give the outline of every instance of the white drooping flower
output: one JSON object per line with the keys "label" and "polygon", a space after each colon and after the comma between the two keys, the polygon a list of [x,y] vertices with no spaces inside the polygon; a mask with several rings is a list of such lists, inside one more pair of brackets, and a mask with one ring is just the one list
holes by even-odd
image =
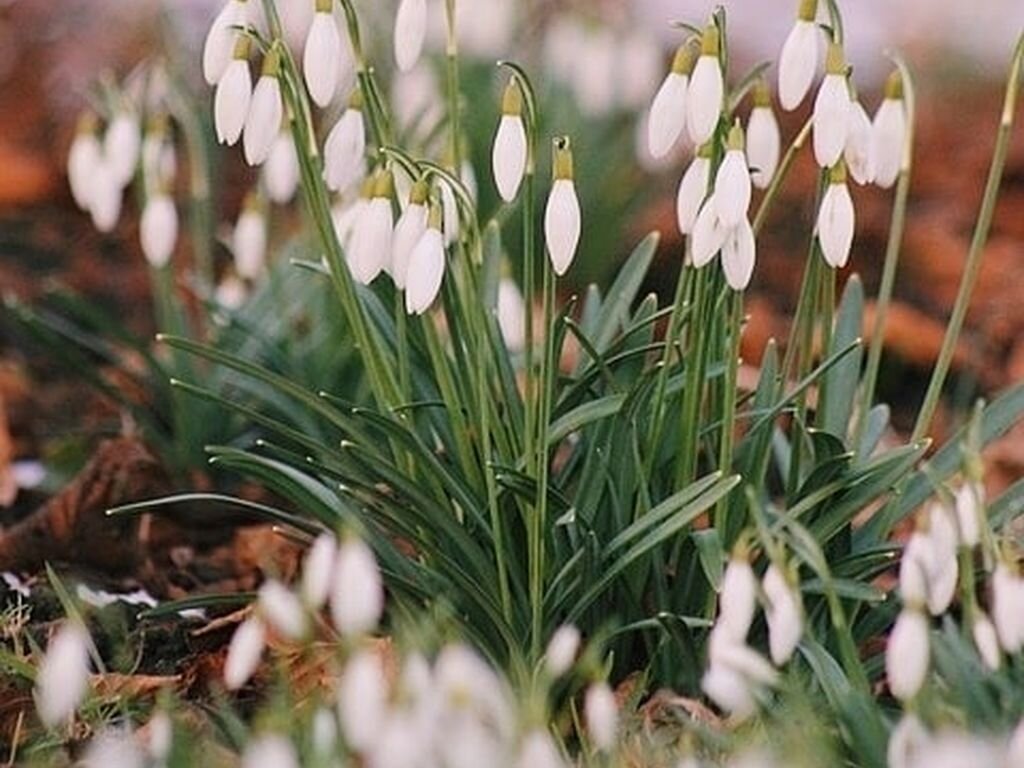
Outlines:
{"label": "white drooping flower", "polygon": [[356,183],[365,173],[365,157],[366,143],[365,124],[362,110],[363,102],[361,91],[355,90],[351,96],[348,107],[328,135],[324,149],[324,175],[329,189],[338,192],[344,192]]}
{"label": "white drooping flower", "polygon": [[585,693],[584,702],[584,713],[588,736],[596,748],[602,751],[609,752],[613,749],[616,743],[618,728],[618,706],[613,692],[607,682],[601,681],[590,685]]}
{"label": "white drooping flower", "polygon": [[236,629],[230,642],[224,668],[224,682],[228,690],[237,690],[245,685],[255,672],[258,666],[264,650],[266,641],[266,626],[260,618],[250,617],[241,623]]}
{"label": "white drooping flower", "polygon": [[401,0],[396,16],[394,32],[394,49],[396,62],[400,71],[407,72],[413,68],[421,55],[426,34],[427,22],[427,5],[426,0]]}
{"label": "white drooping flower", "polygon": [[43,723],[50,727],[58,726],[72,716],[86,694],[89,684],[89,637],[85,628],[76,621],[66,621],[56,632],[49,642],[46,653],[38,670],[35,685],[35,697],[38,714]]}
{"label": "white drooping flower", "polygon": [[348,263],[355,279],[364,285],[368,285],[383,271],[390,272],[394,224],[392,208],[393,178],[390,172],[384,171],[376,175],[373,194],[354,230],[348,256]]}
{"label": "white drooping flower", "polygon": [[886,649],[885,664],[889,687],[893,695],[902,701],[912,699],[921,689],[928,671],[930,657],[929,630],[926,616],[920,606],[908,605],[899,614],[889,637]]}
{"label": "white drooping flower", "polygon": [[1024,582],[1017,571],[1016,564],[1010,565],[1000,560],[995,569],[992,580],[992,616],[1001,645],[1008,654],[1017,654],[1024,645]]}
{"label": "white drooping flower", "polygon": [[280,63],[280,52],[273,47],[264,58],[262,73],[255,87],[244,126],[243,145],[245,159],[250,166],[262,165],[269,157],[275,141],[280,134],[283,111],[279,79]]}
{"label": "white drooping flower", "polygon": [[957,532],[954,512],[944,504],[935,502],[928,509],[928,534],[931,542],[933,558],[928,576],[928,610],[934,616],[939,616],[947,610],[955,595],[959,576],[959,565],[957,555]]}
{"label": "white drooping flower", "polygon": [[724,103],[724,87],[721,67],[719,59],[720,35],[717,26],[709,25],[702,34],[702,49],[690,79],[687,100],[687,125],[690,137],[696,146],[702,145],[710,139],[717,127]]}
{"label": "white drooping flower", "polygon": [[177,159],[174,145],[169,135],[169,120],[166,115],[158,115],[151,118],[142,142],[141,155],[141,166],[145,179],[147,189],[151,190],[172,185],[177,170]]}
{"label": "white drooping flower", "polygon": [[145,205],[140,222],[140,236],[143,252],[150,265],[158,269],[165,266],[173,253],[178,233],[178,220],[177,211],[173,200],[169,194],[162,192],[149,197]]}
{"label": "white drooping flower", "polygon": [[733,630],[718,620],[709,636],[708,649],[709,668],[701,680],[702,689],[717,705],[738,720],[744,720],[756,712],[758,694],[764,687],[774,685],[777,680],[777,674],[768,661],[757,652],[745,644],[744,639],[736,637]]}
{"label": "white drooping flower", "polygon": [[302,575],[300,591],[304,602],[309,609],[318,610],[325,604],[330,593],[335,559],[337,551],[337,543],[333,534],[326,532],[317,537],[307,552],[303,562]]}
{"label": "white drooping flower", "polygon": [[252,94],[252,84],[248,60],[250,45],[249,38],[240,34],[236,40],[233,57],[216,87],[214,108],[215,116],[215,128],[218,140],[221,144],[234,145],[240,137],[248,115]]}
{"label": "white drooping flower", "polygon": [[693,62],[689,44],[684,44],[677,49],[670,71],[664,80],[655,96],[650,109],[647,123],[648,133],[648,148],[653,158],[658,159],[667,155],[676,144],[681,136],[686,125],[687,117],[687,98]]}
{"label": "white drooping flower", "polygon": [[900,595],[904,603],[927,604],[930,575],[933,569],[934,553],[933,546],[927,530],[919,529],[913,532],[904,547],[900,562],[899,577]]}
{"label": "white drooping flower", "polygon": [[347,663],[341,677],[338,695],[338,706],[339,720],[346,742],[358,752],[365,752],[371,748],[382,730],[386,719],[388,690],[383,664],[379,655],[371,650],[359,650]]}
{"label": "white drooping flower", "polygon": [[781,149],[781,139],[779,126],[771,105],[771,100],[766,81],[761,80],[754,89],[754,105],[749,117],[746,135],[746,156],[753,185],[760,189],[766,189],[773,178],[779,162]]}
{"label": "white drooping flower", "polygon": [[715,704],[738,720],[745,720],[755,713],[757,705],[754,689],[746,678],[736,670],[720,664],[710,666],[701,679],[701,688]]}
{"label": "white drooping flower", "polygon": [[90,210],[94,187],[94,174],[98,165],[102,162],[102,148],[97,135],[97,119],[90,113],[81,116],[68,156],[67,174],[73,198],[78,206],[85,211]]}
{"label": "white drooping flower", "polygon": [[266,262],[267,236],[267,223],[257,197],[250,194],[245,203],[234,228],[232,239],[232,247],[235,269],[239,276],[247,280],[256,280],[263,274]]}
{"label": "white drooping flower", "polygon": [[429,187],[425,181],[421,180],[414,184],[409,197],[409,203],[401,214],[395,227],[392,241],[391,274],[396,286],[404,291],[408,283],[410,256],[426,231],[428,222],[428,199]]}
{"label": "white drooping flower", "polygon": [[717,211],[716,196],[713,192],[702,205],[693,226],[691,240],[691,254],[694,267],[699,268],[707,265],[722,248],[729,233],[728,229],[721,223]]}
{"label": "white drooping flower", "polygon": [[146,749],[151,758],[160,763],[166,763],[170,755],[173,746],[174,726],[170,715],[165,710],[159,710],[151,717],[146,728],[148,735],[146,742]]}
{"label": "white drooping flower", "polygon": [[984,509],[984,487],[979,483],[968,482],[963,484],[955,491],[955,504],[960,544],[969,547],[974,547],[979,543],[985,514]]}
{"label": "white drooping flower", "polygon": [[263,177],[269,199],[280,206],[292,200],[298,187],[300,176],[300,170],[293,140],[290,132],[286,129],[282,129],[278,133],[272,144],[269,154],[263,167]]}
{"label": "white drooping flower", "polygon": [[728,284],[734,291],[741,291],[746,289],[752,276],[756,258],[756,243],[752,227],[748,219],[744,217],[739,224],[728,230],[721,249],[723,271]]}
{"label": "white drooping flower", "polygon": [[832,168],[841,157],[846,145],[850,122],[851,101],[847,79],[847,68],[842,47],[836,43],[831,43],[829,49],[826,64],[826,75],[820,87],[814,104],[813,121],[813,145],[816,162],[822,168]]}
{"label": "white drooping flower", "polygon": [[124,188],[133,178],[138,163],[141,146],[141,135],[138,117],[130,110],[125,109],[118,112],[108,127],[104,135],[103,150],[105,161],[119,184]]}
{"label": "white drooping flower", "polygon": [[857,184],[864,185],[872,182],[874,173],[871,147],[872,126],[871,121],[859,100],[853,99],[851,103],[849,118],[849,129],[843,155],[849,174]]}
{"label": "white drooping flower", "polygon": [[545,214],[545,237],[548,251],[555,274],[561,276],[567,272],[575,256],[579,241],[581,228],[581,213],[575,187],[572,152],[568,138],[556,139],[553,166],[554,183],[548,198]]}
{"label": "white drooping flower", "polygon": [[304,49],[303,62],[303,71],[307,87],[314,103],[321,107],[326,107],[331,102],[335,95],[341,70],[342,50],[342,42],[340,32],[334,18],[333,9],[334,0],[316,0],[316,12],[310,26]]}
{"label": "white drooping flower", "polygon": [[846,166],[841,160],[830,170],[828,186],[822,198],[816,225],[816,230],[823,257],[827,264],[834,268],[843,268],[848,261],[853,240],[855,225],[855,211],[846,181]]}
{"label": "white drooping flower", "polygon": [[810,89],[817,71],[819,54],[819,31],[815,20],[817,11],[817,0],[802,0],[795,23],[788,35],[781,51],[778,72],[779,97],[782,108],[787,111],[792,111],[803,101]]}
{"label": "white drooping flower", "polygon": [[693,230],[702,204],[707,196],[710,177],[711,161],[710,157],[711,149],[710,144],[705,144],[699,150],[685,172],[679,186],[676,202],[676,210],[677,222],[680,233],[684,235],[690,234]]}
{"label": "white drooping flower", "polygon": [[545,666],[551,675],[557,677],[562,675],[570,669],[575,661],[580,644],[581,636],[578,628],[570,624],[566,624],[559,627],[549,640],[545,654]]}
{"label": "white drooping flower", "polygon": [[80,768],[145,768],[147,764],[146,757],[139,745],[136,736],[129,728],[106,728],[93,738],[79,760],[74,763]]}
{"label": "white drooping flower", "polygon": [[720,628],[731,638],[739,642],[744,640],[752,623],[756,607],[757,580],[745,552],[738,549],[730,559],[723,576],[719,596],[719,611],[715,626]]}
{"label": "white drooping flower", "polygon": [[430,209],[426,228],[409,255],[407,268],[405,300],[407,313],[421,315],[428,311],[436,299],[443,281],[446,263],[445,250],[445,240],[443,232],[443,207],[434,202]]}
{"label": "white drooping flower", "polygon": [[249,742],[242,757],[241,768],[299,768],[299,758],[294,746],[287,737],[277,734],[259,736]]}
{"label": "white drooping flower", "polygon": [[230,272],[221,279],[216,288],[215,295],[216,303],[225,310],[236,311],[242,307],[249,293],[248,287],[242,279],[234,272]]}
{"label": "white drooping flower", "polygon": [[993,623],[983,611],[978,608],[974,617],[971,630],[974,643],[983,662],[990,670],[998,670],[1001,665],[1001,651],[996,629]]}
{"label": "white drooping flower", "polygon": [[209,30],[205,41],[203,55],[203,71],[206,82],[211,86],[217,85],[232,60],[237,31],[236,27],[245,26],[248,22],[248,0],[228,0],[215,18]]}
{"label": "white drooping flower", "polygon": [[565,768],[566,764],[554,743],[549,733],[545,730],[535,729],[525,736],[513,768]]}
{"label": "white drooping flower", "polygon": [[465,645],[453,644],[445,647],[438,656],[434,669],[434,684],[427,703],[443,708],[444,720],[465,720],[467,715],[481,723],[485,723],[502,741],[511,736],[515,724],[511,695],[502,679],[477,653]]}
{"label": "white drooping flower", "polygon": [[779,667],[789,661],[803,633],[803,607],[799,589],[789,581],[782,568],[772,563],[768,568],[762,582],[763,589],[769,603],[765,611],[769,634],[769,649],[772,662]]}
{"label": "white drooping flower", "polygon": [[905,713],[891,733],[887,749],[887,761],[889,768],[915,768],[918,754],[926,744],[930,743],[931,737],[915,713]]}
{"label": "white drooping flower", "polygon": [[894,72],[886,83],[884,99],[875,115],[871,135],[871,151],[874,175],[874,183],[880,187],[887,188],[894,184],[902,168],[907,127],[903,96],[903,84],[899,72]]}
{"label": "white drooping flower", "polygon": [[330,598],[331,615],[335,626],[342,634],[347,636],[364,634],[373,630],[380,621],[384,605],[384,593],[381,575],[372,550],[359,538],[349,537],[340,545],[336,559],[332,589]]}
{"label": "white drooping flower", "polygon": [[260,614],[267,624],[284,637],[291,640],[300,640],[306,635],[309,625],[307,614],[301,601],[287,586],[274,579],[268,579],[258,590],[258,607]]}
{"label": "white drooping flower", "polygon": [[506,203],[515,199],[525,174],[528,157],[527,137],[523,117],[523,99],[520,87],[516,80],[512,79],[506,88],[503,99],[502,114],[494,141],[492,156],[492,167],[496,186],[501,197]]}
{"label": "white drooping flower", "polygon": [[715,196],[717,213],[722,225],[728,229],[736,227],[742,220],[746,219],[751,197],[751,180],[744,151],[744,134],[738,123],[731,128],[728,147],[715,179]]}
{"label": "white drooping flower", "polygon": [[90,198],[90,210],[94,225],[101,233],[109,233],[115,227],[120,216],[123,200],[122,195],[123,189],[117,177],[106,160],[102,159],[93,169],[92,188]]}
{"label": "white drooping flower", "polygon": [[500,330],[508,350],[513,353],[522,351],[525,347],[526,341],[526,308],[524,298],[518,286],[514,280],[508,277],[501,277],[498,286],[496,311]]}

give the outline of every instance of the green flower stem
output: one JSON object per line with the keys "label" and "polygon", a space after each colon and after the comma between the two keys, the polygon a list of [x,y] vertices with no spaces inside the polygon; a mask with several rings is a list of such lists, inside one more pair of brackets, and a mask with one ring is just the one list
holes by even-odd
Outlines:
{"label": "green flower stem", "polygon": [[682,489],[695,479],[700,437],[698,425],[699,411],[703,398],[707,342],[710,334],[707,330],[713,320],[711,316],[712,306],[709,283],[711,269],[696,269],[693,302],[695,312],[687,326],[685,385],[680,413],[681,443],[676,466],[676,490]]}
{"label": "green flower stem", "polygon": [[536,448],[535,404],[536,388],[534,365],[534,325],[535,263],[536,236],[535,232],[536,218],[536,183],[533,163],[529,161],[524,183],[522,230],[523,244],[523,286],[525,313],[524,324],[525,345],[524,350],[524,454],[527,458],[525,465],[529,467],[533,464]]}
{"label": "green flower stem", "polygon": [[455,9],[456,0],[445,0],[446,22],[446,68],[448,111],[450,139],[450,154],[452,161],[452,169],[456,177],[461,177],[461,147],[460,102],[458,56]]}
{"label": "green flower stem", "polygon": [[[730,290],[727,301],[731,304],[729,328],[730,338],[727,346],[729,357],[726,366],[726,375],[722,405],[723,417],[721,437],[719,448],[719,470],[726,474],[731,473],[737,406],[737,385],[743,323],[743,293]],[[730,550],[735,537],[740,531],[733,531],[730,526],[729,514],[731,494],[727,494],[718,501],[715,517],[715,525],[722,534],[722,543],[726,551]]]}
{"label": "green flower stem", "polygon": [[1019,39],[1015,50],[1007,83],[1002,114],[993,156],[980,210],[966,262],[956,301],[947,329],[945,338],[911,437],[912,442],[919,441],[928,433],[962,328],[980,270],[984,248],[987,241],[1003,175],[1015,114],[1024,57],[1024,34]]}

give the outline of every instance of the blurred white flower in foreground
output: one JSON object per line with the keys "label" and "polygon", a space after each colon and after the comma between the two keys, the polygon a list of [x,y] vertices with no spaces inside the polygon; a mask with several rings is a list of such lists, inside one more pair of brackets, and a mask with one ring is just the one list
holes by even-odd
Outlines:
{"label": "blurred white flower in foreground", "polygon": [[51,639],[37,675],[35,685],[35,696],[38,714],[43,723],[51,728],[59,725],[71,717],[87,692],[89,680],[89,637],[84,627],[76,621],[68,620],[62,624]]}

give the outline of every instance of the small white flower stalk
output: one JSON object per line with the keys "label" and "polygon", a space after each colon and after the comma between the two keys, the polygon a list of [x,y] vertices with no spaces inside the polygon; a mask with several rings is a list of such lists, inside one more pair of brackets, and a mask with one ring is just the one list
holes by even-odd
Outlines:
{"label": "small white flower stalk", "polygon": [[443,231],[444,207],[436,201],[431,203],[426,228],[409,255],[407,268],[405,300],[407,313],[411,315],[422,315],[428,311],[436,299],[443,281],[446,261],[445,248],[445,239]]}
{"label": "small white flower stalk", "polygon": [[969,548],[977,546],[981,540],[983,527],[985,526],[985,494],[984,487],[979,481],[969,481],[962,484],[955,492],[955,504],[960,544]]}
{"label": "small white flower stalk", "polygon": [[755,86],[753,93],[753,105],[748,122],[746,136],[746,152],[752,184],[759,189],[768,188],[778,166],[781,150],[781,138],[779,126],[772,107],[770,94],[766,80],[761,79]]}
{"label": "small white flower stalk", "polygon": [[392,208],[392,200],[394,193],[394,185],[392,173],[387,170],[380,170],[374,178],[373,193],[360,219],[356,221],[348,256],[348,263],[354,278],[364,285],[369,285],[383,270],[390,273],[394,224]]}
{"label": "small white flower stalk", "polygon": [[396,15],[394,33],[394,49],[396,64],[401,72],[409,72],[419,60],[423,49],[427,28],[427,0],[401,0]]}
{"label": "small white flower stalk", "polygon": [[336,629],[346,636],[356,636],[366,634],[376,628],[382,616],[384,605],[384,592],[382,578],[373,552],[362,540],[354,536],[349,536],[340,544],[335,562],[330,599],[331,616]]}
{"label": "small white flower stalk", "polygon": [[690,43],[685,43],[677,49],[669,72],[655,96],[650,109],[647,123],[649,152],[654,159],[666,157],[682,136],[687,120],[688,94],[691,74],[694,64]]}
{"label": "small white flower stalk", "polygon": [[216,87],[214,107],[215,129],[219,144],[234,145],[241,136],[249,111],[252,95],[252,83],[248,60],[251,44],[247,36],[239,34],[236,38],[232,59]]}
{"label": "small white flower stalk", "polygon": [[847,264],[852,246],[855,227],[855,211],[846,180],[847,175],[845,162],[841,159],[829,170],[827,188],[822,198],[816,225],[816,230],[824,261],[834,269],[842,268]]}
{"label": "small white flower stalk", "polygon": [[873,167],[874,182],[878,187],[889,188],[894,184],[902,169],[907,128],[907,124],[903,94],[903,84],[900,72],[896,71],[891,74],[886,83],[883,101],[875,115],[871,135],[871,151]]}
{"label": "small white flower stalk", "polygon": [[208,85],[213,86],[220,82],[231,62],[237,34],[237,27],[245,27],[249,21],[248,12],[248,0],[228,0],[215,18],[209,30],[205,41],[203,55],[203,74]]}
{"label": "small white flower stalk", "polygon": [[701,53],[691,75],[687,99],[687,126],[690,137],[695,145],[702,145],[712,137],[718,124],[724,104],[724,86],[720,60],[720,30],[713,24],[706,27],[701,40]]}
{"label": "small white flower stalk", "polygon": [[980,657],[987,668],[993,671],[998,670],[1001,665],[1001,653],[999,641],[995,626],[989,617],[980,609],[975,609],[971,629],[971,634]]}
{"label": "small white flower stalk", "polygon": [[772,662],[777,666],[783,665],[790,660],[803,633],[804,627],[803,605],[799,586],[796,580],[796,574],[785,567],[772,563],[767,569],[762,582],[762,587],[768,602],[765,612],[769,633],[769,649]]}
{"label": "small white flower stalk", "polygon": [[309,629],[309,620],[301,600],[284,584],[271,578],[263,584],[258,591],[257,606],[260,615],[272,629],[287,640],[298,641],[305,637]]}
{"label": "small white flower stalk", "polygon": [[103,161],[103,151],[98,136],[98,121],[94,113],[88,112],[80,116],[68,156],[67,175],[72,195],[78,207],[85,211],[91,210],[95,186],[95,175],[97,168]]}
{"label": "small white flower stalk", "polygon": [[893,695],[900,700],[905,702],[915,697],[923,685],[928,671],[930,660],[930,652],[928,620],[922,606],[912,603],[905,606],[897,618],[889,637],[886,649],[885,664],[889,688]]}
{"label": "small white flower stalk", "polygon": [[286,204],[294,198],[300,179],[300,171],[296,149],[290,132],[286,125],[278,133],[272,144],[267,159],[263,166],[263,178],[269,199],[280,206]]}
{"label": "small white flower stalk", "polygon": [[524,350],[527,342],[526,337],[526,307],[523,295],[514,279],[506,275],[500,279],[498,286],[496,311],[500,330],[507,348],[511,353],[517,353]]}
{"label": "small white flower stalk", "polygon": [[995,569],[992,580],[992,616],[1002,648],[1009,654],[1017,654],[1024,645],[1024,580],[1020,577],[1018,563],[1001,559]]}
{"label": "small white flower stalk", "polygon": [[559,627],[549,640],[545,653],[545,668],[554,677],[559,677],[569,671],[574,663],[581,643],[581,636],[578,628],[570,624],[566,624]]}
{"label": "small white flower stalk", "polygon": [[851,101],[848,82],[848,70],[842,46],[834,42],[829,45],[826,63],[825,77],[820,87],[815,101],[813,115],[813,147],[816,161],[820,168],[832,168],[841,157],[846,146],[850,122]]}
{"label": "small white flower stalk", "polygon": [[266,266],[266,255],[268,234],[266,218],[261,201],[256,193],[251,193],[247,196],[233,232],[232,243],[235,269],[239,277],[252,282],[262,276]]}
{"label": "small white flower stalk", "polygon": [[41,720],[47,727],[55,727],[64,723],[71,717],[86,695],[89,685],[89,648],[90,640],[86,630],[78,621],[68,620],[59,627],[49,642],[46,653],[38,670],[34,691],[37,710]]}
{"label": "small white flower stalk", "polygon": [[178,217],[174,200],[166,190],[160,190],[148,196],[140,221],[140,237],[144,256],[153,268],[160,269],[167,265],[173,253],[178,234]]}
{"label": "small white flower stalk", "polygon": [[261,75],[254,90],[244,126],[243,143],[244,156],[249,166],[260,166],[267,160],[279,135],[284,112],[279,81],[281,58],[281,53],[277,46],[273,46],[264,58]]}
{"label": "small white flower stalk", "polygon": [[687,235],[692,233],[703,202],[707,196],[710,177],[713,148],[712,143],[706,143],[699,148],[696,155],[683,175],[677,194],[676,205],[677,224],[681,235]]}
{"label": "small white flower stalk", "polygon": [[410,191],[408,202],[395,227],[392,242],[391,267],[391,276],[398,290],[405,290],[408,278],[410,256],[426,232],[429,214],[429,185],[425,180],[421,179],[416,181]]}
{"label": "small white flower stalk", "polygon": [[756,606],[757,580],[749,561],[749,553],[746,543],[741,540],[734,549],[724,573],[719,594],[719,612],[714,626],[731,640],[741,643],[745,641],[754,617]]}
{"label": "small white flower stalk", "polygon": [[523,116],[523,96],[521,88],[516,79],[512,78],[506,87],[502,103],[502,114],[494,141],[492,156],[492,166],[495,183],[500,196],[506,202],[512,202],[517,195],[525,174],[528,160],[528,142]]}
{"label": "small white flower stalk", "polygon": [[365,172],[366,131],[363,113],[363,95],[357,87],[351,94],[347,108],[328,135],[324,149],[324,174],[326,183],[333,192],[345,192],[362,178]]}
{"label": "small white flower stalk", "polygon": [[329,105],[336,93],[341,68],[342,54],[342,44],[341,35],[333,14],[334,0],[315,0],[315,14],[308,33],[303,53],[303,71],[308,91],[315,104],[323,108]]}
{"label": "small white flower stalk", "polygon": [[584,712],[587,731],[590,741],[597,750],[604,752],[610,752],[614,749],[617,739],[619,720],[618,705],[613,692],[607,682],[602,681],[591,684],[586,691],[584,698]]}
{"label": "small white flower stalk", "polygon": [[122,108],[115,115],[106,130],[103,143],[103,153],[105,161],[118,184],[123,188],[131,182],[138,164],[142,140],[139,120],[136,114],[128,108]]}
{"label": "small white flower stalk", "polygon": [[225,686],[230,691],[238,690],[248,682],[258,667],[266,645],[266,626],[260,618],[252,616],[241,623],[236,629],[230,642],[223,672]]}
{"label": "small white flower stalk", "polygon": [[872,155],[872,124],[863,106],[853,93],[851,94],[848,133],[843,155],[849,174],[856,183],[863,186],[872,182],[874,178],[874,167]]}
{"label": "small white flower stalk", "polygon": [[554,141],[553,174],[554,181],[547,203],[544,222],[546,243],[553,270],[557,276],[563,276],[572,264],[579,242],[581,227],[581,213],[575,187],[572,149],[568,137],[562,137]]}
{"label": "small white flower stalk", "polygon": [[786,39],[780,55],[778,74],[778,87],[780,103],[784,110],[791,111],[797,108],[807,95],[817,73],[819,54],[819,31],[816,22],[818,0],[800,0],[797,18]]}

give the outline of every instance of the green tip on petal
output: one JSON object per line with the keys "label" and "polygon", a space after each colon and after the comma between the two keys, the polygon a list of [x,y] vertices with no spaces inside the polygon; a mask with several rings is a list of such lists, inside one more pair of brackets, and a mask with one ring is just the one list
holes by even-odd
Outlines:
{"label": "green tip on petal", "polygon": [[556,181],[565,179],[572,180],[574,177],[574,165],[570,139],[567,137],[559,137],[554,140],[553,176]]}
{"label": "green tip on petal", "polygon": [[895,69],[888,77],[885,84],[884,93],[884,99],[903,100],[903,84],[901,72]]}
{"label": "green tip on petal", "polygon": [[364,97],[361,88],[357,86],[354,88],[349,96],[347,107],[358,111],[362,111],[364,104]]}
{"label": "green tip on petal", "polygon": [[842,44],[835,42],[829,44],[826,60],[826,74],[831,75],[846,75],[846,64],[845,55]]}
{"label": "green tip on petal", "polygon": [[435,200],[431,204],[428,219],[428,227],[432,229],[439,230],[443,227],[443,208],[441,204]]}
{"label": "green tip on petal", "polygon": [[771,94],[769,86],[766,79],[762,77],[758,80],[754,86],[752,94],[752,99],[754,107],[771,107]]}
{"label": "green tip on petal", "polygon": [[334,0],[316,0],[315,7],[315,11],[319,13],[331,13],[333,10]]}
{"label": "green tip on petal", "polygon": [[800,0],[800,3],[797,16],[798,20],[803,21],[812,22],[815,20],[817,13],[818,0]]}
{"label": "green tip on petal", "polygon": [[707,56],[718,57],[720,49],[720,31],[716,25],[710,24],[704,30],[701,40],[701,56]]}
{"label": "green tip on petal", "polygon": [[360,198],[368,200],[373,197],[376,181],[373,175],[368,175],[363,181],[360,188]]}
{"label": "green tip on petal", "polygon": [[847,180],[847,169],[845,161],[841,158],[840,158],[835,165],[830,168],[828,174],[828,179],[830,184],[845,184]]}
{"label": "green tip on petal", "polygon": [[693,69],[694,61],[694,57],[692,47],[688,41],[678,47],[674,56],[671,68],[672,74],[689,75]]}
{"label": "green tip on petal", "polygon": [[270,49],[264,58],[261,72],[262,76],[279,77],[281,66],[281,54],[278,46],[274,45]]}
{"label": "green tip on petal", "polygon": [[512,77],[506,87],[503,95],[502,104],[502,114],[510,116],[521,116],[523,107],[523,97],[521,89],[516,79]]}
{"label": "green tip on petal", "polygon": [[738,118],[730,129],[727,142],[727,149],[730,151],[736,150],[743,151],[745,147],[745,135]]}
{"label": "green tip on petal", "polygon": [[393,175],[390,170],[384,169],[377,174],[373,185],[373,197],[392,199],[394,191],[394,184]]}
{"label": "green tip on petal", "polygon": [[711,159],[714,154],[714,140],[713,138],[701,145],[697,150],[697,156],[704,159]]}
{"label": "green tip on petal", "polygon": [[233,49],[233,59],[240,60],[248,60],[250,52],[251,41],[247,34],[238,34]]}
{"label": "green tip on petal", "polygon": [[429,184],[426,180],[421,178],[414,183],[410,191],[409,200],[410,204],[421,205],[427,201],[430,189]]}

